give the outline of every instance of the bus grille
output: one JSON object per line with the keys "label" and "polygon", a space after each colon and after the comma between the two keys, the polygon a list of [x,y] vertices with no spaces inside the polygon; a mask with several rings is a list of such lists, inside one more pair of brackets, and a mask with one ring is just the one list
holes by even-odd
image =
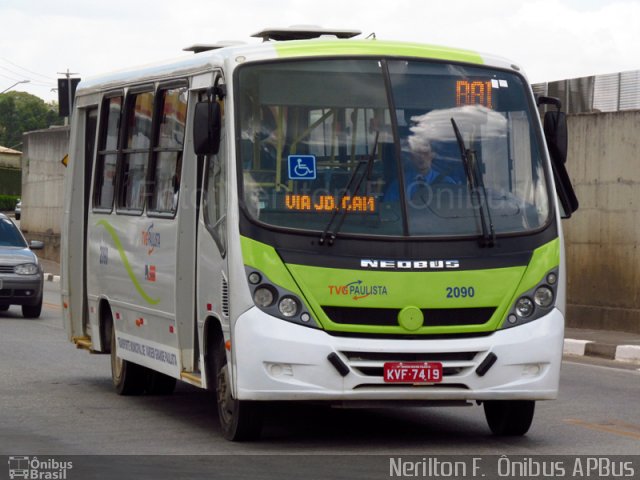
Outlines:
{"label": "bus grille", "polygon": [[341,351],[341,356],[345,359],[348,366],[362,375],[368,377],[376,378],[382,381],[384,364],[390,362],[438,362],[442,363],[443,369],[443,376],[445,380],[467,373],[471,369],[477,367],[478,359],[478,354],[483,352],[474,351],[454,352],[436,352],[412,353],[400,352],[365,352]]}
{"label": "bus grille", "polygon": [[226,279],[223,274],[222,279],[222,290],[221,294],[222,304],[222,313],[227,317],[229,317],[229,288],[227,279]]}
{"label": "bus grille", "polygon": [[[332,322],[339,324],[364,325],[387,326],[398,326],[398,319],[399,309],[371,308],[345,307],[323,306],[323,310]],[[495,311],[496,307],[481,307],[475,308],[429,309],[422,309],[425,326],[446,326],[479,325],[488,322]]]}

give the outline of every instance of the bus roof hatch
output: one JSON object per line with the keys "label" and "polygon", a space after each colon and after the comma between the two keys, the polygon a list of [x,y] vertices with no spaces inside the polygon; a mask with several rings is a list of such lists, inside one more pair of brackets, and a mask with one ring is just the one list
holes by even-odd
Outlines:
{"label": "bus roof hatch", "polygon": [[298,40],[302,40],[318,38],[322,36],[332,36],[343,39],[347,39],[361,34],[361,30],[335,29],[327,29],[315,26],[294,26],[282,28],[266,28],[250,36],[260,38],[264,41],[273,40],[277,41]]}

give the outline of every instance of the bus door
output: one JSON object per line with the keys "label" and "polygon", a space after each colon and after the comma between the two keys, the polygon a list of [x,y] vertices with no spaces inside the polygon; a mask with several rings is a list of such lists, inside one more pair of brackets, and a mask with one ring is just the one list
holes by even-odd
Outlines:
{"label": "bus door", "polygon": [[[83,238],[83,251],[86,257],[87,247],[88,223],[88,213],[91,207],[90,202],[91,181],[92,177],[97,134],[98,106],[86,109],[84,118],[85,124],[84,147],[84,194],[83,223],[84,227]],[[82,310],[83,314],[82,329],[83,335],[87,330],[87,326],[89,322],[89,317],[87,297],[87,264],[84,260],[82,263]]]}
{"label": "bus door", "polygon": [[197,257],[197,304],[198,318],[197,333],[199,341],[207,341],[204,332],[205,320],[215,318],[220,322],[223,330],[227,330],[229,325],[229,314],[227,244],[227,174],[229,170],[228,141],[223,112],[220,146],[217,154],[198,156],[198,162],[203,166],[203,179],[198,231]]}

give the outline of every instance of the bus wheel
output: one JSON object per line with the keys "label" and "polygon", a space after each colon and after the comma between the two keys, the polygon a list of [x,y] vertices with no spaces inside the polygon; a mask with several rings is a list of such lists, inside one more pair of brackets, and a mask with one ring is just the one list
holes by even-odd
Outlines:
{"label": "bus wheel", "polygon": [[[111,353],[111,368],[113,385],[119,395],[140,395],[144,393],[148,374],[148,369],[118,357],[116,353],[116,335],[111,318],[111,341],[110,347]],[[106,314],[111,317],[110,311]],[[105,318],[105,322],[110,318]]]}
{"label": "bus wheel", "polygon": [[486,419],[491,430],[494,435],[505,436],[521,436],[527,433],[532,423],[535,407],[535,401],[527,400],[510,400],[508,401],[484,401],[484,408]]}
{"label": "bus wheel", "polygon": [[150,395],[169,395],[174,392],[176,384],[176,378],[152,370],[148,370],[147,375],[146,393]]}
{"label": "bus wheel", "polygon": [[242,401],[233,398],[231,391],[229,369],[227,362],[224,342],[222,339],[215,353],[216,396],[219,419],[224,438],[233,441],[253,440],[259,438],[262,427],[262,408],[258,402]]}

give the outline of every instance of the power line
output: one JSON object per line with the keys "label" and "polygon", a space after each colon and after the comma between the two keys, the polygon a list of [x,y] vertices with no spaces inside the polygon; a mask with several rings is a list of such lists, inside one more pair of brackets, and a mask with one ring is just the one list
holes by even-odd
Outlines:
{"label": "power line", "polygon": [[[36,86],[38,86],[50,88],[56,86],[56,84],[52,82],[48,83],[40,82],[36,81],[36,82],[30,80],[29,85]],[[0,77],[2,77],[14,82],[21,80],[25,78],[14,78],[0,73]]]}
{"label": "power line", "polygon": [[33,75],[38,75],[36,76],[42,77],[47,80],[54,80],[54,78],[50,76],[44,75],[33,71],[23,67],[5,58],[0,57],[0,61],[1,60],[29,73]]}
{"label": "power line", "polygon": [[1,69],[14,75],[17,75],[24,78],[30,78],[30,76],[19,72],[17,72],[1,65],[0,64],[0,69]]}
{"label": "power line", "polygon": [[13,81],[16,81],[24,79],[24,77],[22,78],[16,78],[5,75],[1,73],[0,72],[0,77],[3,77]]}
{"label": "power line", "polygon": [[29,79],[31,84],[36,85],[50,86],[54,86],[57,84],[51,81],[47,82],[43,80],[31,77],[27,75],[22,75],[17,72],[15,72],[0,65],[0,69],[3,69],[16,76],[19,78],[17,78],[0,73],[0,76],[12,80],[16,81],[24,79]]}

